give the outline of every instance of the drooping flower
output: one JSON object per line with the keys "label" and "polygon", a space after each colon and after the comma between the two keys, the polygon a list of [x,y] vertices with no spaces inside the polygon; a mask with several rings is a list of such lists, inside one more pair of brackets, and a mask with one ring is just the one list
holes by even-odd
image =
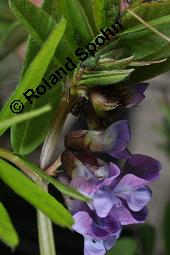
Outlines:
{"label": "drooping flower", "polygon": [[97,114],[101,116],[101,117],[108,118],[108,114],[109,115],[113,116],[113,113],[119,112],[126,109],[132,108],[138,105],[145,97],[144,93],[148,86],[148,84],[146,83],[141,83],[131,87],[121,86],[116,88],[112,86],[106,88],[100,87],[95,88],[90,91],[90,97],[94,108]]}
{"label": "drooping flower", "polygon": [[88,152],[94,152],[92,153],[99,152],[106,153],[110,155],[115,157],[118,156],[125,157],[130,155],[126,152],[126,147],[129,141],[130,137],[130,133],[127,121],[126,120],[122,120],[114,123],[105,130],[100,131],[88,130],[81,130],[73,132],[66,136],[65,140],[65,144],[66,148],[73,150],[80,150]]}
{"label": "drooping flower", "polygon": [[66,139],[66,149],[62,155],[62,162],[64,167],[71,177],[70,185],[82,193],[90,197],[91,201],[87,203],[69,199],[67,201],[68,207],[74,218],[75,222],[73,229],[84,236],[84,255],[90,255],[99,254],[104,255],[107,250],[111,249],[121,232],[122,226],[132,224],[143,223],[147,215],[147,205],[151,198],[151,191],[147,185],[151,182],[158,179],[161,166],[158,161],[148,156],[138,154],[134,155],[129,155],[121,169],[111,161],[106,162],[100,158],[98,152],[102,153],[106,153],[112,156],[119,154],[119,157],[124,151],[129,139],[129,130],[126,121],[119,121],[112,125],[106,131],[76,131],[68,135]]}

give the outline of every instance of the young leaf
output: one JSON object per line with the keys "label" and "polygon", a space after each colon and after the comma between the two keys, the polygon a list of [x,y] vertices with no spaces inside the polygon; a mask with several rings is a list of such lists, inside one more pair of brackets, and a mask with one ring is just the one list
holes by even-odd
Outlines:
{"label": "young leaf", "polygon": [[[40,83],[52,58],[59,43],[62,37],[65,30],[66,25],[66,21],[63,19],[56,27],[52,32],[48,39],[44,44],[42,48],[35,58],[32,63],[28,68],[22,80],[21,80],[19,85],[15,91],[15,92],[11,97],[3,108],[0,114],[0,120],[2,121],[12,116],[13,115],[10,109],[10,106],[14,99],[15,100],[21,100],[22,104],[26,102],[25,96],[24,98],[23,93],[29,89],[35,89]],[[5,130],[4,128],[4,130],[0,132],[1,135]]]}
{"label": "young leaf", "polygon": [[6,162],[2,160],[0,160],[0,178],[16,193],[23,198],[28,202],[38,209],[40,210],[51,219],[54,223],[59,225],[63,227],[71,227],[73,223],[73,220],[71,214],[66,210],[62,204],[61,204],[56,200],[49,194],[43,190],[36,184],[31,181],[31,180],[21,173],[15,168]]}
{"label": "young leaf", "polygon": [[15,116],[0,123],[0,130],[3,129],[9,128],[10,127],[18,123],[25,121],[29,119],[36,118],[36,117],[41,115],[50,111],[51,109],[50,105],[46,105],[48,106],[45,106],[39,109],[25,113],[21,114],[17,116]]}
{"label": "young leaf", "polygon": [[6,210],[2,203],[0,203],[0,240],[10,247],[12,247],[12,248],[18,245],[19,241],[19,239],[14,227],[13,226],[7,211]]}
{"label": "young leaf", "polygon": [[[79,81],[78,84],[81,85],[91,87],[99,86],[103,86],[112,85],[117,83],[122,82],[128,78],[130,74],[131,73],[135,70],[133,69],[129,69],[125,70],[120,70],[112,71],[112,74],[109,76],[104,76],[105,74],[102,71],[101,74],[94,74],[94,77],[86,75],[86,76],[84,75],[86,79]],[[100,75],[103,73],[103,76]]]}

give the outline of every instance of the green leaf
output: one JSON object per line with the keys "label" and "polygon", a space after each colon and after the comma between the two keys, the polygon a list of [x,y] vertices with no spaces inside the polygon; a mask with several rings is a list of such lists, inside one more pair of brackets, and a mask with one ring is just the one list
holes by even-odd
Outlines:
{"label": "green leaf", "polygon": [[5,28],[7,29],[4,29],[3,34],[0,38],[0,48],[4,49],[0,52],[0,60],[1,60],[6,57],[22,43],[26,40],[27,36],[27,34],[25,30],[22,25],[18,22],[17,21],[15,22],[7,24],[9,25]]}
{"label": "green leaf", "polygon": [[[68,26],[66,31],[67,37],[69,40],[69,42],[73,41],[74,37],[77,37],[80,42],[79,41],[78,45],[84,46],[88,43],[94,39],[94,34],[89,22],[88,17],[87,17],[85,12],[80,4],[78,0],[58,0],[57,2],[60,15],[64,16],[68,22]],[[74,46],[76,44],[72,44],[74,48]]]}
{"label": "green leaf", "polygon": [[168,255],[170,254],[170,237],[169,233],[170,225],[170,204],[169,202],[166,206],[164,214],[163,223],[163,234],[164,242],[165,250],[165,254]]}
{"label": "green leaf", "polygon": [[99,27],[98,29],[94,13],[94,1],[84,0],[78,0],[82,7],[89,21],[90,25],[93,30],[94,35],[97,36],[100,32]]}
{"label": "green leaf", "polygon": [[140,246],[142,251],[142,254],[148,255],[152,255],[155,247],[156,235],[156,233],[154,227],[150,225],[146,224],[140,226],[138,226],[137,231],[137,236],[140,242]]}
{"label": "green leaf", "polygon": [[32,169],[33,172],[39,176],[45,181],[48,183],[52,184],[55,187],[62,193],[71,197],[82,201],[86,201],[87,203],[91,199],[83,195],[74,189],[69,186],[62,183],[61,183],[52,177],[45,173],[47,172],[43,171],[34,164],[31,162],[25,159],[24,157],[18,156],[20,158],[21,162],[21,164],[27,166]]}
{"label": "green leaf", "polygon": [[[154,2],[139,4],[136,6],[132,6],[131,10],[137,14],[147,22],[152,21],[159,18],[169,15],[170,11],[170,3],[169,1],[163,2]],[[134,27],[141,24],[138,20],[129,13],[127,12],[123,19],[123,23],[122,23],[125,29]]]}
{"label": "green leaf", "polygon": [[0,157],[11,162],[11,163],[15,165],[22,170],[25,171],[25,169],[32,175],[30,176],[34,175],[35,179],[38,176],[42,178],[43,180],[44,181],[51,184],[55,187],[61,192],[69,196],[82,201],[86,201],[87,203],[91,199],[83,195],[74,189],[69,186],[62,183],[61,183],[52,177],[48,175],[45,171],[41,170],[38,166],[27,160],[26,158],[19,155],[17,155],[8,151],[4,149],[0,149]]}
{"label": "green leaf", "polygon": [[133,239],[127,238],[123,238],[125,239],[121,239],[117,241],[117,242],[111,251],[107,252],[107,255],[135,255],[137,251],[137,244]]}
{"label": "green leaf", "polygon": [[15,116],[0,123],[0,130],[2,129],[6,129],[18,123],[23,122],[29,119],[36,118],[36,117],[41,115],[50,111],[51,109],[50,105],[46,105],[48,106],[45,106],[39,109],[33,111],[27,112],[29,113],[24,113],[17,116]]}
{"label": "green leaf", "polygon": [[[120,38],[119,45],[120,48],[126,46],[127,52],[129,54],[133,54],[136,60],[139,59],[146,59],[151,60],[158,59],[158,52],[160,52],[164,49],[163,53],[161,58],[165,58],[169,56],[165,51],[165,48],[169,46],[169,42],[164,39],[155,33],[150,29],[140,22],[129,13],[127,13],[123,19],[122,24],[125,30],[117,36]],[[158,31],[167,36],[170,36],[169,22],[170,22],[170,2],[163,3],[161,2],[153,3],[144,3],[135,8],[132,8],[132,11],[150,25],[157,29]]]}
{"label": "green leaf", "polygon": [[38,116],[37,118],[27,120],[27,121],[19,123],[19,124],[12,126],[11,131],[11,141],[13,148],[13,150],[17,153],[22,155],[26,155],[30,153],[35,149],[42,143],[46,136],[55,112],[60,102],[61,95],[62,91],[62,87],[60,83],[59,85],[57,85],[44,95],[42,96],[31,105],[28,103],[25,104],[24,109],[25,112],[36,111],[36,109],[43,107],[46,103],[47,102],[49,102],[52,107],[52,111],[46,113],[42,116]]}
{"label": "green leaf", "polygon": [[129,69],[125,70],[115,70],[110,72],[110,75],[108,75],[108,71],[99,72],[99,73],[91,75],[86,75],[82,76],[86,79],[82,80],[81,80],[77,83],[80,85],[91,87],[99,86],[103,86],[112,85],[121,82],[125,80],[129,77],[130,73],[134,71],[134,69]]}
{"label": "green leaf", "polygon": [[[19,124],[12,127],[11,132],[11,142],[15,152],[20,154],[25,155],[31,152],[38,146],[42,143],[46,135],[51,122],[55,112],[59,104],[61,96],[62,88],[61,84],[55,87],[32,104],[26,103],[25,107],[25,111],[30,111],[38,108],[43,106],[46,102],[50,102],[52,109],[49,113],[39,117],[36,119],[31,119],[25,122]],[[40,43],[31,36],[29,36],[26,49],[26,53],[25,57],[22,71],[20,80],[22,79],[28,67],[36,56],[40,49]],[[53,4],[54,0],[45,0],[43,3],[42,9],[50,15],[53,10]],[[46,71],[45,78],[50,76],[52,68],[52,64],[50,64],[48,70]],[[41,24],[41,20],[38,22]],[[41,18],[43,19],[43,15]],[[39,123],[39,125],[36,124]]]}
{"label": "green leaf", "polygon": [[106,0],[94,0],[94,11],[97,25],[99,29],[102,28],[104,28],[106,25],[106,13],[104,9],[107,8],[106,4]]}
{"label": "green leaf", "polygon": [[13,226],[7,211],[6,210],[2,203],[0,203],[0,240],[10,247],[12,247],[12,248],[18,245],[19,241],[19,239],[14,227]]}
{"label": "green leaf", "polygon": [[[66,25],[66,21],[63,19],[56,27],[52,32],[48,39],[41,49],[32,63],[28,68],[23,78],[20,82],[14,93],[3,108],[0,114],[0,121],[2,121],[12,116],[13,115],[10,109],[10,106],[14,99],[15,100],[21,100],[22,103],[25,103],[26,101],[25,97],[23,95],[24,92],[31,88],[34,89],[39,85],[55,52],[56,49],[62,37],[65,30]],[[5,130],[4,128],[4,130],[0,132],[1,135]]]}
{"label": "green leaf", "polygon": [[7,21],[7,22],[15,20],[15,18],[10,10],[8,3],[8,1],[6,0],[1,0],[0,3],[0,21]]}
{"label": "green leaf", "polygon": [[6,162],[2,160],[0,160],[0,178],[17,194],[23,198],[32,205],[40,210],[51,219],[54,223],[59,225],[63,227],[71,227],[73,223],[73,220],[71,214],[66,210],[62,204],[61,204],[56,200],[51,195],[46,192],[36,184],[31,181],[31,180],[21,173],[15,168]]}

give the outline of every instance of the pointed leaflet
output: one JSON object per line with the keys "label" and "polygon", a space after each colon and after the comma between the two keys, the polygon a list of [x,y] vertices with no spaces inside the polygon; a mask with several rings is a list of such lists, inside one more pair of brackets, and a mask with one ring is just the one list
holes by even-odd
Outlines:
{"label": "pointed leaflet", "polygon": [[[13,115],[10,109],[10,105],[13,100],[21,100],[25,104],[26,100],[23,95],[24,92],[28,89],[35,89],[40,83],[51,60],[60,41],[64,32],[66,25],[66,21],[63,19],[56,27],[52,32],[48,39],[44,44],[42,48],[39,52],[36,57],[28,68],[23,78],[20,82],[15,92],[11,97],[3,108],[0,114],[0,119],[1,121],[12,116],[14,116]],[[5,130],[4,128],[4,130],[0,132],[2,134]]]}
{"label": "pointed leaflet", "polygon": [[[58,0],[57,2],[60,15],[65,17],[67,19],[68,23],[67,29],[66,31],[69,42],[73,42],[74,39],[78,41],[78,46],[84,46],[94,39],[94,34],[89,22],[88,17],[87,17],[85,12],[80,3],[78,0]],[[73,47],[75,47],[75,43],[73,43]]]}
{"label": "pointed leaflet", "polygon": [[0,240],[6,244],[7,245],[13,248],[14,247],[18,245],[19,241],[18,235],[17,234],[13,226],[7,211],[6,210],[2,203],[0,201]]}
{"label": "pointed leaflet", "polygon": [[10,119],[4,120],[4,121],[0,123],[0,130],[3,129],[8,128],[18,123],[23,122],[29,119],[35,118],[41,115],[50,111],[51,109],[50,105],[47,105],[39,109],[25,113],[15,116],[11,117]]}
{"label": "pointed leaflet", "polygon": [[98,29],[103,28],[107,27],[106,26],[106,11],[103,9],[107,8],[106,4],[106,0],[94,0],[94,12],[96,21],[98,28]]}
{"label": "pointed leaflet", "polygon": [[[46,102],[50,102],[53,110],[49,113],[39,117],[36,119],[31,119],[27,121],[14,126],[11,129],[11,142],[16,153],[27,154],[33,151],[40,144],[41,144],[45,137],[52,119],[53,115],[56,110],[60,100],[62,87],[60,83],[58,85],[44,95],[38,100],[31,105],[27,102],[25,106],[25,111],[30,111],[42,107]],[[44,20],[48,20],[48,23],[52,25],[49,26],[49,34],[54,25],[54,21],[48,16],[45,14],[47,13],[50,14],[53,10],[53,0],[44,0],[42,8],[46,13],[42,12],[37,8],[32,5],[31,4],[31,8],[37,13],[36,17],[37,21],[36,21],[34,29],[37,29],[37,33],[42,32],[41,37],[46,39],[46,31],[48,35],[48,33],[45,29],[41,31],[38,29],[41,25]],[[30,35],[27,44],[26,55],[24,61],[22,73],[20,79],[22,79],[28,67],[39,51],[41,47],[40,46],[42,43],[38,41],[31,36]],[[48,68],[46,72],[45,77],[49,77],[52,72],[52,66],[54,70],[54,64],[51,63]],[[44,37],[42,36],[44,32]],[[39,125],[36,124],[39,123]]]}
{"label": "pointed leaflet", "polygon": [[51,219],[54,223],[59,225],[63,227],[71,227],[73,223],[73,220],[71,215],[65,208],[62,204],[61,204],[53,197],[49,194],[43,190],[36,184],[31,181],[31,180],[21,173],[15,168],[6,162],[2,160],[0,160],[0,179],[1,179],[17,194],[23,198],[32,205],[40,210]]}
{"label": "pointed leaflet", "polygon": [[89,21],[91,27],[95,36],[97,36],[100,32],[99,27],[98,29],[94,13],[94,1],[92,0],[88,1],[90,0],[78,0],[78,1],[81,5]]}

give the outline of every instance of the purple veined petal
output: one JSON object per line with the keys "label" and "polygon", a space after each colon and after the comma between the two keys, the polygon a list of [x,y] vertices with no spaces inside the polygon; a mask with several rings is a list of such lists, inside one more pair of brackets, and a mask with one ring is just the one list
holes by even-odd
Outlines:
{"label": "purple veined petal", "polygon": [[84,255],[104,255],[106,251],[104,245],[103,241],[102,240],[98,240],[92,239],[88,237],[85,236],[84,239]]}
{"label": "purple veined petal", "polygon": [[146,212],[146,208],[144,207],[141,211],[137,212],[135,212],[131,211],[126,202],[123,202],[122,205],[123,206],[117,207],[114,206],[112,210],[116,213],[121,223],[121,225],[126,225],[133,224],[144,223],[147,215]]}
{"label": "purple veined petal", "polygon": [[113,235],[119,236],[121,229],[121,225],[118,217],[112,210],[108,215],[108,216],[104,218],[96,217],[93,222],[92,226],[92,230],[93,234],[97,239],[101,239],[104,240]]}
{"label": "purple veined petal", "polygon": [[125,194],[137,189],[141,187],[142,187],[148,183],[148,181],[140,178],[139,177],[134,175],[135,174],[128,174],[124,176],[123,177],[119,182],[115,188],[114,192],[115,192],[117,196],[121,197],[124,196],[124,192]]}
{"label": "purple veined petal", "polygon": [[104,131],[88,131],[86,134],[85,139],[85,143],[89,145],[89,149],[93,152],[102,152],[111,153],[115,151],[118,152],[124,150],[130,138],[130,133],[128,123],[126,120],[122,120],[115,123],[110,126]]}
{"label": "purple veined petal", "polygon": [[97,178],[102,178],[104,179],[102,184],[105,185],[110,185],[113,181],[114,180],[120,175],[120,170],[118,166],[112,163],[108,163],[110,164],[107,164],[103,167],[99,168],[95,173]]}
{"label": "purple veined petal", "polygon": [[103,241],[104,243],[105,248],[107,251],[111,249],[113,249],[111,248],[115,245],[117,238],[117,237],[118,236],[114,235],[110,237],[109,237],[105,240]]}
{"label": "purple veined petal", "polygon": [[135,190],[133,190],[129,192],[125,192],[120,194],[120,197],[126,200],[126,201],[128,205],[131,210],[137,212],[139,211],[147,205],[151,198],[152,194],[151,190],[148,187],[144,186],[145,187],[141,187]]}
{"label": "purple veined petal", "polygon": [[92,225],[93,221],[92,219],[87,212],[81,211],[79,212],[74,215],[73,216],[75,222],[73,226],[72,227],[74,231],[83,235],[87,235],[91,236],[92,234]]}
{"label": "purple veined petal", "polygon": [[156,180],[160,177],[160,173],[159,173],[162,167],[161,168],[161,163],[157,160],[151,157],[139,154],[135,154],[131,156],[131,157],[127,159],[124,165],[122,171],[123,169],[124,174],[129,173],[131,173],[139,177],[148,181],[152,181]]}
{"label": "purple veined petal", "polygon": [[144,94],[138,94],[134,96],[128,103],[125,108],[130,109],[128,108],[132,108],[136,106],[144,100],[145,96]]}
{"label": "purple veined petal", "polygon": [[110,191],[103,191],[99,189],[95,194],[93,198],[93,201],[92,201],[94,208],[95,209],[98,216],[102,218],[106,217],[109,213],[114,203],[114,199],[116,199],[117,199],[115,195],[115,198],[114,197]]}
{"label": "purple veined petal", "polygon": [[120,207],[114,207],[114,211],[117,215],[122,225],[126,225],[133,224],[139,223],[138,222],[133,216],[129,210],[123,205]]}
{"label": "purple veined petal", "polygon": [[97,182],[93,180],[87,180],[83,177],[76,177],[71,181],[70,186],[74,188],[80,192],[84,194],[90,196],[88,197],[92,197],[94,193],[98,190],[101,185],[99,184],[97,184]]}

